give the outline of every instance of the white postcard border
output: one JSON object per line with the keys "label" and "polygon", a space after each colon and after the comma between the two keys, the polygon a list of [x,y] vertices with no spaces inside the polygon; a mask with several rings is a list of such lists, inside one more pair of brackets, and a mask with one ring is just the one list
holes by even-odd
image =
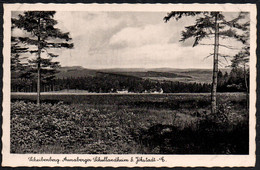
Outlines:
{"label": "white postcard border", "polygon": [[[4,24],[3,73],[3,110],[2,114],[3,118],[3,122],[2,127],[3,131],[2,142],[3,146],[2,151],[2,166],[9,166],[13,167],[18,166],[78,166],[86,167],[87,166],[94,167],[174,167],[194,167],[198,166],[211,167],[240,167],[255,166],[255,153],[256,147],[255,143],[256,129],[255,131],[256,123],[256,43],[256,5],[252,4],[4,4]],[[250,110],[249,123],[250,127],[250,140],[249,155],[139,155],[111,155],[69,154],[11,154],[10,151],[10,55],[11,15],[11,11],[23,11],[25,10],[45,10],[68,11],[163,11],[167,12],[174,11],[227,11],[231,12],[236,11],[249,11],[251,20],[250,27]],[[78,156],[81,159],[92,159],[97,156],[102,158],[107,157],[111,159],[118,157],[125,159],[129,159],[129,162],[79,162],[71,162],[61,161],[66,157],[72,159],[77,159]],[[52,161],[37,162],[29,161],[30,156],[31,157],[50,159],[60,159],[59,163]],[[155,158],[156,162],[140,162],[136,165],[136,157],[142,157],[151,159]],[[130,162],[133,156],[134,161]]]}

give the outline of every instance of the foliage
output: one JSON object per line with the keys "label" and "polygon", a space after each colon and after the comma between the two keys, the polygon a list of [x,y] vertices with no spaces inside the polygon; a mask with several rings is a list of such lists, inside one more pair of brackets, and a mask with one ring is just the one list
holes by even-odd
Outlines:
{"label": "foliage", "polygon": [[242,68],[232,68],[232,69],[229,75],[227,72],[223,75],[223,74],[220,70],[218,73],[218,84],[217,91],[220,92],[247,92],[247,90],[246,86],[249,87],[249,72],[245,73],[247,74],[247,82],[246,80],[247,86],[245,83],[244,76],[244,72]]}
{"label": "foliage", "polygon": [[[12,102],[11,107],[11,153],[82,153],[113,154],[160,153],[242,153],[247,153],[246,144],[248,137],[246,131],[248,127],[246,118],[248,114],[242,105],[245,101],[243,95],[238,95],[226,94],[220,98],[219,111],[215,117],[209,114],[209,96],[201,95],[191,96],[179,95],[174,97],[161,95],[161,98],[155,95],[130,97],[126,96],[90,96],[86,101],[80,100],[81,103],[77,103],[65,104],[60,102],[55,104],[43,103],[40,107],[33,103],[20,101]],[[74,97],[70,96],[71,101],[77,99],[79,96]],[[225,136],[224,140],[219,136]]]}
{"label": "foliage", "polygon": [[[167,93],[192,92],[210,92],[210,85],[205,83],[204,84],[195,82],[191,83],[176,82],[166,81],[144,80],[138,78],[120,77],[107,76],[105,77],[90,77],[74,78],[60,79],[56,79],[46,84],[43,84],[42,91],[59,91],[73,89],[81,90],[85,90],[89,92],[104,93],[109,93],[113,92],[114,93],[118,91],[125,90],[129,92],[141,93],[148,92],[146,93],[161,92]],[[22,80],[12,80],[12,91],[17,92],[35,92],[36,88],[36,82],[30,82]]]}
{"label": "foliage", "polygon": [[[212,12],[185,12],[183,11],[179,12],[175,12],[173,11],[169,13],[164,18],[165,22],[168,22],[172,18],[178,20],[184,16],[197,16],[196,20],[194,25],[187,26],[183,32],[182,31],[182,36],[180,41],[184,41],[188,39],[193,38],[194,40],[193,47],[199,44],[204,45],[214,45],[214,53],[210,54],[205,58],[213,56],[213,74],[211,94],[211,110],[212,114],[216,114],[217,104],[216,96],[217,90],[217,81],[218,65],[220,61],[219,57],[227,58],[228,56],[219,52],[219,47],[225,47],[223,48],[233,49],[232,47],[224,44],[219,43],[219,38],[233,38],[245,43],[245,35],[237,33],[236,29],[240,29],[241,25],[237,22],[243,18],[242,13],[239,14],[239,16],[229,21],[225,20],[225,15],[218,11]],[[212,35],[214,38],[214,43],[210,44],[202,44],[201,41],[205,39],[212,39]]]}
{"label": "foliage", "polygon": [[[182,37],[180,41],[184,41],[190,38],[194,38],[194,42],[193,47],[199,45],[199,42],[207,38],[212,38],[212,35],[214,35],[215,29],[215,18],[217,14],[218,16],[217,21],[219,25],[219,30],[220,28],[219,34],[221,38],[232,38],[242,42],[244,44],[246,40],[246,36],[244,34],[240,34],[236,31],[237,29],[244,30],[246,26],[247,27],[249,23],[240,24],[240,20],[245,18],[245,14],[246,16],[248,14],[244,12],[239,13],[239,15],[235,18],[229,21],[225,20],[225,15],[220,12],[216,11],[217,12],[210,12],[206,11],[202,12],[175,12],[173,11],[169,13],[164,17],[165,22],[168,22],[172,17],[176,20],[180,20],[183,16],[187,17],[188,16],[197,17],[194,25],[189,26],[185,27],[185,29],[182,33]],[[232,48],[223,44],[219,46],[221,46],[227,48]],[[218,54],[221,56],[225,56],[224,54],[222,55]],[[215,45],[213,44],[207,44],[210,45]],[[206,44],[202,44],[200,45],[204,45]]]}
{"label": "foliage", "polygon": [[[20,36],[11,38],[12,41],[16,41],[23,44],[27,46],[27,49],[21,52],[26,52],[32,54],[36,54],[37,57],[33,59],[28,59],[27,64],[27,71],[31,77],[33,74],[36,79],[37,76],[37,95],[38,93],[37,103],[40,104],[40,91],[41,81],[47,82],[51,80],[55,77],[54,73],[56,73],[56,68],[59,67],[59,62],[52,61],[52,58],[59,56],[51,52],[47,49],[62,48],[72,48],[73,44],[67,42],[71,39],[68,32],[66,33],[60,32],[62,31],[54,26],[59,22],[53,19],[56,12],[54,11],[26,11],[23,15],[19,14],[17,18],[12,18],[12,29],[15,28],[21,29],[25,31],[31,35]],[[19,55],[15,55],[18,51],[13,50],[10,52],[15,52],[14,56],[19,58]],[[42,52],[47,55],[45,57],[41,56]],[[15,60],[16,62],[20,62],[19,60]],[[32,79],[32,77],[28,78],[28,79]]]}
{"label": "foliage", "polygon": [[[53,48],[59,48],[63,47],[68,48],[72,48],[74,44],[66,43],[70,40],[69,33],[62,33],[59,28],[55,28],[55,26],[58,22],[52,18],[55,16],[55,11],[28,11],[21,15],[21,14],[16,18],[12,18],[12,29],[16,28],[25,30],[26,32],[31,33],[31,36],[24,36],[12,37],[12,41],[26,46],[23,51],[12,50],[12,54],[17,55],[15,54],[21,53],[36,54],[38,58],[34,59],[28,59],[27,66],[27,72],[32,74],[36,74],[37,63],[40,63],[41,65],[43,80],[47,81],[50,79],[54,78],[53,74],[55,73],[55,68],[59,67],[59,63],[51,61],[53,57],[57,57],[59,56],[48,51],[48,49]],[[40,57],[38,53],[46,53],[49,58]],[[56,42],[60,39],[61,40],[65,40],[66,42]],[[31,46],[35,46],[39,49],[36,50]],[[12,49],[16,48],[12,45]]]}
{"label": "foliage", "polygon": [[[79,145],[86,150],[83,152],[92,153],[106,153],[109,149],[113,150],[113,153],[124,153],[129,152],[135,143],[129,135],[128,129],[135,129],[134,124],[130,124],[129,122],[136,122],[134,115],[128,115],[124,113],[118,113],[113,112],[109,113],[103,113],[94,109],[88,109],[82,110],[60,103],[52,105],[50,104],[42,104],[40,108],[36,104],[21,102],[12,103],[11,108],[12,112],[11,117],[11,152],[17,152],[16,149],[19,148],[25,153],[30,153],[34,151],[35,147],[45,145],[59,145],[65,149],[64,152],[72,147]],[[124,117],[119,117],[120,114]],[[124,149],[122,150],[123,145],[124,145]]]}
{"label": "foliage", "polygon": [[[233,25],[235,25],[235,27],[243,33],[240,38],[239,41],[241,41],[243,44],[244,45],[242,49],[235,55],[233,57],[231,60],[231,65],[229,65],[233,68],[244,67],[244,68],[248,67],[249,58],[250,54],[250,21],[246,21],[241,23],[239,20],[237,20],[233,22]],[[241,14],[240,12],[240,18],[243,19],[247,18],[249,17],[249,13],[242,12]]]}
{"label": "foliage", "polygon": [[28,52],[28,48],[23,46],[20,44],[19,43],[15,37],[11,37],[11,75],[12,73],[11,78],[14,79],[27,79],[31,78],[31,74],[32,74],[29,70],[28,64],[20,62],[22,61],[20,60],[27,58],[25,57],[20,58],[22,57],[20,55]]}
{"label": "foliage", "polygon": [[[238,29],[243,32],[243,36],[241,36],[239,40],[244,44],[244,45],[240,52],[234,56],[233,57],[232,61],[231,59],[231,64],[232,70],[238,70],[241,68],[243,68],[243,72],[244,82],[239,84],[242,84],[246,90],[247,94],[247,108],[249,108],[249,64],[248,66],[250,54],[250,21],[248,21],[243,23],[236,21],[232,24]],[[248,18],[249,14],[250,13],[241,13],[240,16],[242,18]]]}

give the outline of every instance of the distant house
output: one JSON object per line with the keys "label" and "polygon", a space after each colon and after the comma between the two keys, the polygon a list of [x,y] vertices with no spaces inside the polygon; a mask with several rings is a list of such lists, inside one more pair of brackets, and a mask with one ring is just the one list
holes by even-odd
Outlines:
{"label": "distant house", "polygon": [[158,91],[154,91],[151,93],[158,94],[162,94],[163,93],[163,89],[162,88]]}
{"label": "distant house", "polygon": [[121,90],[117,90],[117,93],[126,94],[124,93],[129,93],[128,90],[123,90],[125,89]]}

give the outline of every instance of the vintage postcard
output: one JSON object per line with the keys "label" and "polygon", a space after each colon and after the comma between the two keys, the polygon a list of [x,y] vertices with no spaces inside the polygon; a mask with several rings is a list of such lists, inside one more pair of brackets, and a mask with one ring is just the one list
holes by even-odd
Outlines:
{"label": "vintage postcard", "polygon": [[3,94],[3,107],[2,166],[12,166],[87,167],[245,167],[255,166],[256,106],[256,6],[252,4],[4,4]]}

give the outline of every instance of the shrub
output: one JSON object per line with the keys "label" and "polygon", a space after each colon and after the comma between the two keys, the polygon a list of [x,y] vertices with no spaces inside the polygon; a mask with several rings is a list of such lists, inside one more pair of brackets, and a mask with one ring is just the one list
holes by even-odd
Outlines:
{"label": "shrub", "polygon": [[[39,106],[30,102],[26,103],[21,101],[19,102],[15,102],[11,104],[11,153],[28,153],[39,152],[35,149],[50,145],[59,145],[63,150],[62,152],[68,152],[78,144],[78,150],[82,150],[81,146],[85,148],[85,153],[106,153],[111,150],[115,153],[127,153],[132,152],[131,150],[132,146],[136,144],[132,139],[130,133],[133,133],[135,126],[131,123],[134,118],[134,115],[130,115],[122,112],[114,112],[108,113],[93,109],[88,109],[82,110],[62,103],[54,104],[48,104],[44,103]],[[106,147],[112,147],[109,149]]]}

